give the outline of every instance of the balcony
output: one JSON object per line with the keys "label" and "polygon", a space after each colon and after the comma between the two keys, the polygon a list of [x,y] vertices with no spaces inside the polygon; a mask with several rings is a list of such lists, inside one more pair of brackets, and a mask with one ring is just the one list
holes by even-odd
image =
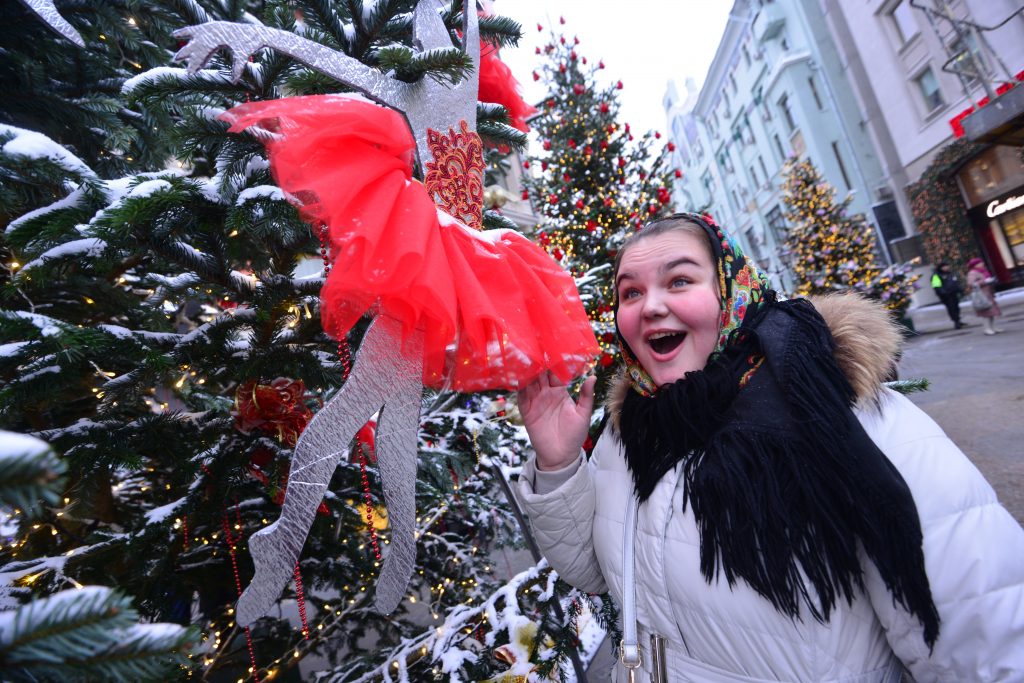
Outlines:
{"label": "balcony", "polygon": [[785,13],[780,4],[782,3],[772,2],[764,5],[760,10],[754,21],[753,28],[753,34],[756,41],[760,44],[775,37],[781,30],[785,23]]}
{"label": "balcony", "polygon": [[965,135],[972,141],[992,143],[1015,146],[1024,146],[1024,82],[1018,84],[962,120],[962,124]]}

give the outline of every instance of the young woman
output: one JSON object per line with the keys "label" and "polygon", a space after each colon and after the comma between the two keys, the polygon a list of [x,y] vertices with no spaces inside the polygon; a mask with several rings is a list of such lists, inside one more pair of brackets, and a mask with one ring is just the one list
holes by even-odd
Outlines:
{"label": "young woman", "polygon": [[979,291],[989,303],[988,307],[981,309],[975,307],[975,314],[981,318],[985,334],[990,336],[1005,331],[995,326],[995,319],[1001,315],[1001,310],[996,302],[994,286],[996,279],[986,268],[982,259],[975,257],[968,261],[967,281],[969,289]]}
{"label": "young woman", "polygon": [[593,406],[594,379],[586,380],[576,403],[558,381],[545,376],[519,393],[520,409],[536,453],[519,480],[519,493],[546,558],[565,580],[586,592],[610,591],[622,609],[624,637],[616,680],[724,683],[769,681],[871,683],[900,681],[904,665],[917,681],[1024,681],[1024,531],[998,503],[991,488],[940,428],[907,399],[883,387],[901,339],[883,308],[857,297],[780,301],[731,240],[705,216],[679,214],[650,224],[624,243],[616,262],[617,324],[625,369],[609,396],[607,426],[588,462],[580,455]]}

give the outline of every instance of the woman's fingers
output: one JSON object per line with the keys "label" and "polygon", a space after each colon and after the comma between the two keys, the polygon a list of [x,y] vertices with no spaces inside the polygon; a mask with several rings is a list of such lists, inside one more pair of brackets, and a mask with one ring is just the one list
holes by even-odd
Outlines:
{"label": "woman's fingers", "polygon": [[593,410],[596,383],[597,379],[595,375],[590,375],[585,379],[580,391],[579,399],[577,403],[577,407],[579,412],[587,417],[589,422],[589,417]]}

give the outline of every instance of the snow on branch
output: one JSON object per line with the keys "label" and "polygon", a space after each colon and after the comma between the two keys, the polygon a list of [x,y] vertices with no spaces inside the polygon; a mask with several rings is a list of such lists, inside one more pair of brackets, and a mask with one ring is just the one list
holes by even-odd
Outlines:
{"label": "snow on branch", "polygon": [[99,256],[107,246],[106,242],[97,238],[84,238],[63,243],[47,250],[31,261],[25,264],[19,272],[18,276],[34,268],[45,265],[48,261],[67,258],[72,256],[91,257]]}
{"label": "snow on branch", "polygon": [[176,83],[187,80],[199,80],[225,87],[233,86],[229,75],[214,69],[202,69],[191,75],[186,68],[166,67],[156,67],[128,79],[122,84],[122,94],[128,96],[132,95],[137,90],[142,87],[156,84],[165,85],[169,83]]}
{"label": "snow on branch", "polygon": [[40,133],[0,123],[0,136],[13,135],[12,139],[3,144],[2,151],[12,156],[19,156],[35,159],[44,159],[49,160],[67,171],[78,175],[84,178],[96,178],[95,172],[81,159],[50,138]]}

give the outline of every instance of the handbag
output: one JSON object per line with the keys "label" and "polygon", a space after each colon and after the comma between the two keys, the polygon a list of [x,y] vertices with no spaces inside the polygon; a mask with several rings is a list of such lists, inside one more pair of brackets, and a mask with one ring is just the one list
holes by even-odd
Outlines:
{"label": "handbag", "polygon": [[989,310],[993,305],[993,301],[978,287],[973,287],[970,294],[970,299],[973,309],[977,312]]}

